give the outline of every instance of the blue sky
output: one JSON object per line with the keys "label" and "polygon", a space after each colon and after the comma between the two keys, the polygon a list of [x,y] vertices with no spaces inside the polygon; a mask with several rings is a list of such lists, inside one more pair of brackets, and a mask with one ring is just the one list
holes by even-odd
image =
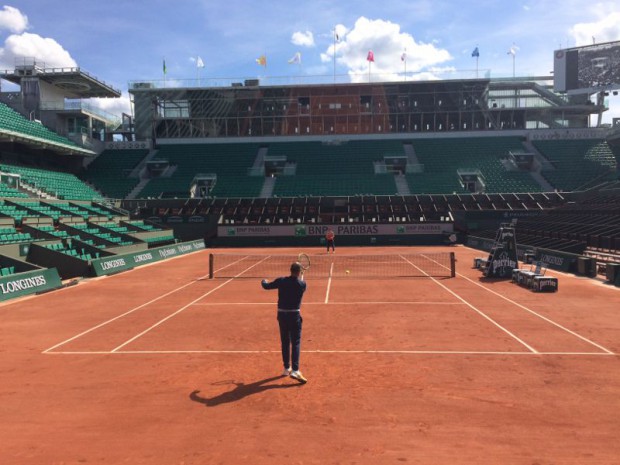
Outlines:
{"label": "blue sky", "polygon": [[[366,80],[368,71],[367,52],[372,49],[376,58],[371,68],[373,80],[393,79],[405,70],[401,55],[406,49],[409,79],[461,78],[475,77],[476,61],[470,54],[478,46],[480,77],[489,70],[491,77],[512,76],[513,62],[508,50],[516,45],[515,66],[517,76],[549,75],[553,67],[553,51],[558,48],[620,40],[620,3],[610,1],[594,2],[573,0],[501,1],[475,0],[467,2],[449,0],[330,1],[228,0],[127,1],[123,0],[21,0],[17,3],[6,3],[0,11],[0,68],[13,69],[16,56],[29,56],[54,66],[78,66],[125,92],[122,100],[100,104],[113,112],[126,111],[128,82],[134,80],[158,80],[163,78],[162,61],[166,60],[167,80],[222,78],[240,80],[251,78],[273,79],[277,76],[333,76],[334,28],[341,39],[336,45],[336,72],[341,80]],[[620,116],[618,97],[609,100],[615,116]],[[301,55],[301,65],[287,63],[298,51]],[[255,59],[265,53],[268,67],[259,66]],[[206,67],[196,68],[196,58],[201,58]]]}

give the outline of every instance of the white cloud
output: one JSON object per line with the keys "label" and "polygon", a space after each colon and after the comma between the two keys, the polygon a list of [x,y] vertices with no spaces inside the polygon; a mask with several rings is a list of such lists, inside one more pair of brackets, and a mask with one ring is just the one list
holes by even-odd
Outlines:
{"label": "white cloud", "polygon": [[579,46],[592,44],[593,37],[597,43],[620,40],[620,11],[608,13],[598,21],[587,23],[579,23],[574,25],[571,31],[577,45]]}
{"label": "white cloud", "polygon": [[339,40],[343,40],[346,35],[349,31],[344,25],[340,24],[337,24],[334,29],[337,36]]}
{"label": "white cloud", "polygon": [[[407,56],[407,73],[419,73],[425,69],[424,77],[436,76],[434,72],[427,68],[444,63],[452,59],[448,51],[437,47],[434,43],[425,43],[416,41],[409,33],[401,32],[399,25],[388,21],[379,19],[375,20],[360,17],[356,22],[353,28],[340,38],[340,42],[335,44],[336,61],[341,66],[345,66],[351,80],[356,82],[368,79],[368,72],[369,64],[366,59],[369,50],[373,50],[375,61],[371,64],[372,81],[402,79],[404,64],[401,60],[402,53],[406,50]],[[325,63],[332,61],[334,56],[334,43],[321,55],[321,60]]]}
{"label": "white cloud", "polygon": [[28,33],[10,35],[6,40],[3,48],[0,49],[0,62],[6,70],[14,67],[16,59],[26,58],[27,59],[33,58],[38,62],[43,64],[47,67],[77,67],[77,63],[65,49],[57,42],[51,38],[45,38],[36,34]]}
{"label": "white cloud", "polygon": [[121,114],[124,113],[129,115],[133,115],[130,98],[127,92],[124,92],[120,98],[92,98],[88,100],[93,106],[120,118]]}
{"label": "white cloud", "polygon": [[20,33],[24,31],[28,28],[28,20],[27,16],[22,14],[18,9],[10,6],[5,5],[1,11],[0,9],[0,30],[7,30],[13,33]]}
{"label": "white cloud", "polygon": [[291,41],[294,45],[308,47],[313,47],[315,44],[313,33],[310,31],[301,32],[303,31],[297,31],[292,34]]}

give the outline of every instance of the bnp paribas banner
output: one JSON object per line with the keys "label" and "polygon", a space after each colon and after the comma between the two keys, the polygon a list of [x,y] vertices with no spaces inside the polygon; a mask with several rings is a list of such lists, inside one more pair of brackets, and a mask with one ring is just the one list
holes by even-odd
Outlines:
{"label": "bnp paribas banner", "polygon": [[416,223],[414,224],[343,224],[321,225],[243,225],[218,226],[218,237],[256,237],[295,236],[299,237],[316,236],[323,236],[331,228],[337,236],[369,236],[392,235],[425,235],[448,234],[453,232],[453,223]]}

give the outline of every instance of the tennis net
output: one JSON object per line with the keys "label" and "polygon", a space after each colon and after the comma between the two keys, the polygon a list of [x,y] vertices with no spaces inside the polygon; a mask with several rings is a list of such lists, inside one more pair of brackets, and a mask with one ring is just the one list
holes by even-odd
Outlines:
{"label": "tennis net", "polygon": [[[309,255],[310,267],[305,273],[306,277],[320,278],[345,276],[352,278],[413,277],[425,277],[448,278],[456,276],[454,252],[439,252],[425,253],[403,253],[372,255]],[[259,255],[231,253],[211,253],[209,260],[209,278],[273,278],[289,274],[290,264],[298,260],[298,255]]]}

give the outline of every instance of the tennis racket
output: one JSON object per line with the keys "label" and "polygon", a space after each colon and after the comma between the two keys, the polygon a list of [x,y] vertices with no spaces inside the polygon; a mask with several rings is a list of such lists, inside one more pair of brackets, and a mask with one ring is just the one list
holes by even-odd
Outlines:
{"label": "tennis racket", "polygon": [[302,269],[301,276],[303,280],[303,275],[310,267],[310,259],[308,255],[304,253],[300,253],[298,256],[298,262],[301,266]]}

